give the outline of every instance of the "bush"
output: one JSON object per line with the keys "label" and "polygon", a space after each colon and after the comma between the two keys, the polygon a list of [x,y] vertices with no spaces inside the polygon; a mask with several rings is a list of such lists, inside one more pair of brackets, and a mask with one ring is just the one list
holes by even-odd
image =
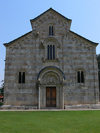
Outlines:
{"label": "bush", "polygon": [[4,105],[3,104],[3,102],[0,102],[0,106]]}

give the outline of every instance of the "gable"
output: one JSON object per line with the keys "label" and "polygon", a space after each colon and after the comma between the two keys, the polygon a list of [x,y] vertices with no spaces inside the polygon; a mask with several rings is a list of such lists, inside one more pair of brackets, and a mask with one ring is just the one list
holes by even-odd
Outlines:
{"label": "gable", "polygon": [[69,19],[61,14],[55,10],[51,8],[41,14],[35,18],[30,20],[30,21],[34,21],[46,13],[50,11],[51,11],[57,14],[66,20],[71,21],[73,20]]}
{"label": "gable", "polygon": [[70,36],[72,36],[71,40],[72,38],[72,40],[76,40],[76,41],[81,43],[88,44],[95,46],[99,45],[97,44],[99,43],[96,43],[92,41],[91,41],[88,39],[70,30],[69,34],[70,32]]}
{"label": "gable", "polygon": [[32,31],[29,32],[15,39],[8,43],[4,43],[4,47],[5,45],[6,47],[11,45],[12,44],[21,43],[27,41],[27,42],[31,41],[32,35]]}
{"label": "gable", "polygon": [[57,21],[59,23],[63,22],[67,27],[67,29],[70,29],[71,23],[72,20],[65,17],[53,9],[51,7],[50,9],[46,11],[37,17],[33,19],[30,20],[32,27],[33,30],[37,28],[39,26],[48,21],[50,22],[48,23],[53,23],[53,21],[56,25]]}

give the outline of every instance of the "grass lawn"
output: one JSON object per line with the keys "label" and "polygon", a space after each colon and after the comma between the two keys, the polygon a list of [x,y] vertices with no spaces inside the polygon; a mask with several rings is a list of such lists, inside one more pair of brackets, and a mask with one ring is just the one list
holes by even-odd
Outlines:
{"label": "grass lawn", "polygon": [[0,133],[100,133],[100,111],[60,111],[56,112],[50,111],[43,111],[39,112],[0,112]]}

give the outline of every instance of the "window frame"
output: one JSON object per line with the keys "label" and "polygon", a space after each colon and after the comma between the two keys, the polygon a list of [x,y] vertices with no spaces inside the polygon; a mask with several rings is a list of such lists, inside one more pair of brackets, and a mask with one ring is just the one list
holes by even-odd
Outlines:
{"label": "window frame", "polygon": [[53,44],[48,44],[47,47],[47,60],[56,60],[56,46]]}
{"label": "window frame", "polygon": [[49,29],[48,27],[49,31],[48,32],[49,36],[54,36],[54,26],[53,25],[49,25]]}
{"label": "window frame", "polygon": [[[77,83],[80,84],[84,84],[85,82],[85,71],[82,69],[78,69],[76,75]],[[83,76],[82,77],[82,75],[83,75]]]}
{"label": "window frame", "polygon": [[19,71],[18,78],[18,83],[21,84],[25,84],[26,80],[25,81],[26,77],[25,79],[26,75],[25,71]]}

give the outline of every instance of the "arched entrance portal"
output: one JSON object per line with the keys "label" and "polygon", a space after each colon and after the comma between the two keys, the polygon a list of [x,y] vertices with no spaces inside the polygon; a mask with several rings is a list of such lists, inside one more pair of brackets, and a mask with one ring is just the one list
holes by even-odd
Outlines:
{"label": "arched entrance portal", "polygon": [[64,108],[64,100],[63,87],[63,83],[64,77],[63,73],[59,68],[55,67],[47,67],[43,69],[42,69],[39,74],[38,77],[38,108]]}

